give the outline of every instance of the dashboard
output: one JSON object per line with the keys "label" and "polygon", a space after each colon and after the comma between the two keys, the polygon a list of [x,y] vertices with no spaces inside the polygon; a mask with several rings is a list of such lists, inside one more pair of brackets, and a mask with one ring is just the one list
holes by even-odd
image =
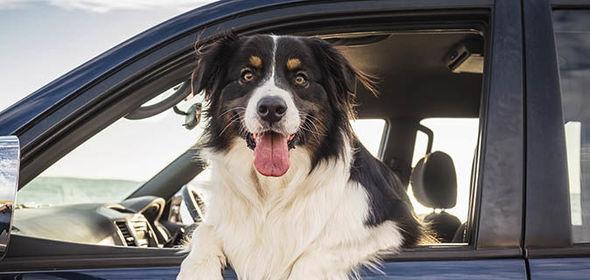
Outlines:
{"label": "dashboard", "polygon": [[166,204],[163,198],[151,196],[144,196],[126,200],[120,203],[108,204],[77,204],[39,208],[22,208],[16,209],[13,224],[13,233],[28,236],[63,241],[104,245],[134,247],[164,247],[172,236],[167,228],[159,223]]}

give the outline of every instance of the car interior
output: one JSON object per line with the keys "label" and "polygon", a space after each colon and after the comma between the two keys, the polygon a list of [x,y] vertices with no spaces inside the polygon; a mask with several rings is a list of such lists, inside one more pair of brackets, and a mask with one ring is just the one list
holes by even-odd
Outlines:
{"label": "car interior", "polygon": [[[470,243],[471,221],[475,210],[473,194],[476,187],[477,149],[469,151],[469,161],[460,163],[470,167],[466,186],[459,188],[456,167],[459,162],[445,151],[432,148],[439,135],[420,121],[430,118],[480,118],[484,80],[484,33],[481,28],[452,27],[447,29],[404,29],[320,34],[316,35],[331,42],[359,69],[376,77],[379,95],[375,96],[361,87],[357,88],[359,119],[385,119],[385,128],[381,137],[377,156],[398,175],[414,200],[429,212],[418,214],[419,218],[430,225],[430,229],[440,243],[423,246],[457,245],[462,246]],[[196,147],[183,151],[175,151],[180,155],[122,201],[109,203],[86,203],[41,207],[20,207],[15,211],[13,235],[33,237],[40,242],[47,239],[56,241],[54,250],[65,250],[62,244],[67,244],[71,250],[77,250],[71,244],[100,245],[105,248],[116,247],[165,248],[178,249],[202,219],[207,207],[206,196],[198,190],[199,181],[194,179],[207,170],[206,160],[196,160],[201,151]],[[151,118],[165,111],[175,111],[178,117],[178,124],[192,130],[199,123],[201,110],[207,105],[191,99],[189,82],[171,81],[170,89],[159,102],[146,104],[127,113],[126,118],[132,120]],[[458,195],[462,192],[468,192],[467,219],[460,219],[450,212],[457,206]],[[427,148],[423,151],[416,146],[418,134],[426,135]],[[193,102],[186,110],[176,106],[179,102]],[[414,166],[414,154],[420,155]],[[34,247],[40,243],[29,243]]]}

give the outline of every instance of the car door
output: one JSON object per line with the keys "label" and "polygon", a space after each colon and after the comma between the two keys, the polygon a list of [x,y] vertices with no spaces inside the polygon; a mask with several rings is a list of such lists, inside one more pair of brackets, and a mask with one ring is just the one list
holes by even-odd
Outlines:
{"label": "car door", "polygon": [[[332,31],[351,31],[358,24],[367,29],[384,23],[408,26],[426,22],[432,31],[444,26],[461,25],[466,21],[478,23],[486,40],[484,79],[481,100],[479,138],[473,172],[470,212],[465,231],[469,237],[465,243],[423,246],[406,250],[385,260],[381,272],[363,271],[363,279],[418,279],[527,279],[527,272],[522,248],[524,183],[524,95],[521,14],[521,2],[482,0],[474,1],[456,0],[438,1],[259,1],[254,4],[247,1],[229,1],[206,6],[184,14],[152,29],[111,50],[54,82],[5,111],[0,119],[0,135],[18,134],[22,144],[21,187],[54,162],[100,130],[149,99],[146,88],[164,88],[187,78],[193,66],[191,49],[195,38],[207,38],[219,32],[232,29],[238,33],[273,32],[280,34],[311,34]],[[0,275],[28,279],[42,278],[69,279],[174,279],[184,254],[177,251],[138,250],[99,248],[95,246],[61,244],[21,236],[12,239],[7,257],[0,263]],[[63,246],[70,246],[71,250],[52,250]],[[231,271],[226,271],[226,278],[235,277]]]}
{"label": "car door", "polygon": [[526,52],[527,124],[527,165],[525,245],[532,279],[587,279],[590,272],[590,201],[590,173],[588,159],[590,98],[588,94],[590,73],[590,1],[528,1],[524,2],[524,19]]}

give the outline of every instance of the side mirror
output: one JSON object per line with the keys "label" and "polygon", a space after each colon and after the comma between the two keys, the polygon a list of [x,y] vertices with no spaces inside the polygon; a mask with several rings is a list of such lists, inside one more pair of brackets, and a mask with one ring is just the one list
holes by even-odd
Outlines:
{"label": "side mirror", "polygon": [[11,229],[11,224],[18,187],[20,158],[20,146],[18,138],[15,136],[0,136],[0,260],[2,260],[7,252]]}

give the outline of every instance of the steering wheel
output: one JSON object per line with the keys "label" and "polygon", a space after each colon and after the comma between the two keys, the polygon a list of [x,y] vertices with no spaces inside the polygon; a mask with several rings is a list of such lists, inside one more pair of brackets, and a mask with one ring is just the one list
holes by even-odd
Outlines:
{"label": "steering wheel", "polygon": [[181,190],[182,196],[183,201],[187,208],[191,217],[196,224],[202,222],[204,215],[204,210],[198,201],[203,201],[201,197],[197,193],[190,189],[189,185],[184,185]]}

